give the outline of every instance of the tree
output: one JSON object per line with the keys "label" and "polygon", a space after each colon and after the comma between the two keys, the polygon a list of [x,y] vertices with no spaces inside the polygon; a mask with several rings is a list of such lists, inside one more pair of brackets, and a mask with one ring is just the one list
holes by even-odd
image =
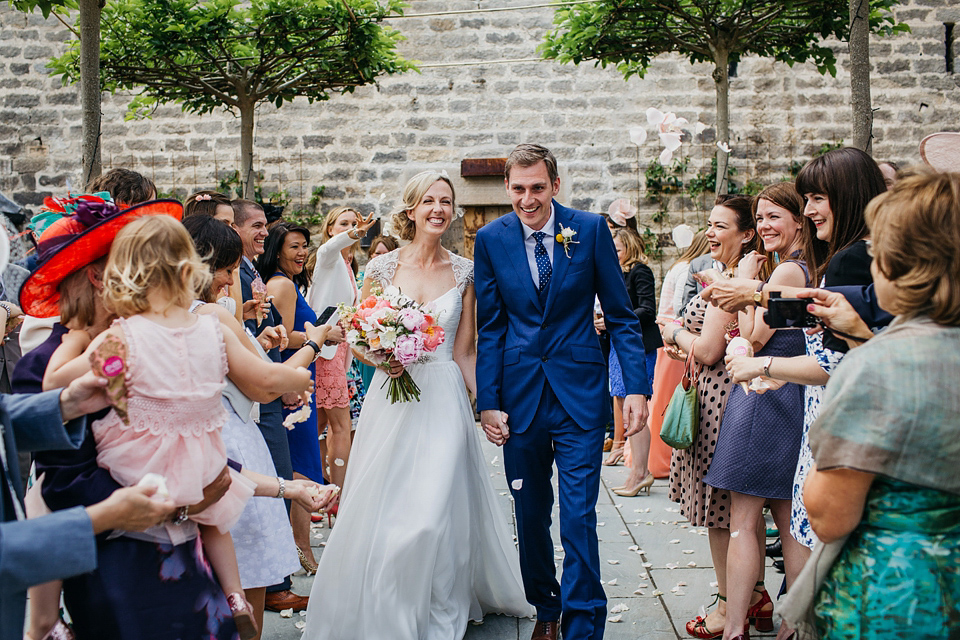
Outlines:
{"label": "tree", "polygon": [[[380,75],[406,71],[415,67],[396,53],[396,46],[403,36],[382,24],[384,17],[401,14],[404,6],[400,0],[385,0],[384,5],[372,0],[237,0],[116,0],[103,8],[100,70],[103,89],[110,91],[143,89],[130,103],[130,115],[146,113],[160,103],[178,102],[184,111],[203,114],[222,107],[241,116],[241,179],[245,198],[253,195],[253,137],[256,106],[265,102],[279,106],[299,96],[311,101],[328,99],[331,92],[344,93],[374,81]],[[65,54],[50,64],[67,82],[76,79],[78,66],[78,44],[73,41]]]}
{"label": "tree", "polygon": [[[836,59],[833,50],[823,41],[832,36],[845,40],[849,29],[848,7],[834,0],[600,0],[556,10],[555,29],[547,34],[541,49],[543,57],[578,64],[586,59],[604,67],[613,63],[626,79],[634,75],[642,78],[654,58],[665,53],[680,53],[692,63],[713,61],[716,93],[717,163],[717,193],[726,193],[728,152],[721,145],[729,144],[729,66],[745,55],[769,57],[788,64],[813,61],[821,73],[836,74]],[[870,26],[872,31],[888,33],[897,28],[888,9],[896,0],[873,0]]]}
{"label": "tree", "polygon": [[79,4],[73,0],[14,0],[13,6],[22,11],[29,12],[39,8],[45,18],[72,9],[79,9],[79,33],[71,26],[64,22],[80,39],[81,44],[78,53],[78,63],[80,84],[82,136],[81,144],[83,184],[87,183],[101,174],[101,159],[100,136],[101,110],[99,71],[99,29],[102,6],[100,0],[78,0]]}

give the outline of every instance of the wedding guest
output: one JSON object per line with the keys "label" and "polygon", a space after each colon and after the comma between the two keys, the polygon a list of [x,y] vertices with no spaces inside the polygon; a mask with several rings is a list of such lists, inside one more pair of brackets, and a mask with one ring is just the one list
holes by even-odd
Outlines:
{"label": "wedding guest", "polygon": [[[329,307],[340,303],[353,304],[358,294],[354,253],[359,242],[374,223],[373,214],[363,217],[351,207],[336,207],[328,213],[320,227],[316,262],[306,299],[315,314],[319,314]],[[342,487],[349,459],[352,427],[349,392],[347,384],[347,373],[352,357],[347,343],[341,343],[332,359],[320,359],[316,366],[316,385],[317,423],[319,432],[327,431],[325,469],[331,482]]]}
{"label": "wedding guest", "polygon": [[[800,448],[803,417],[803,387],[795,383],[762,393],[747,393],[742,384],[733,386],[725,409],[713,459],[703,482],[731,494],[730,525],[731,534],[727,558],[727,610],[724,638],[742,638],[751,624],[759,631],[768,632],[773,630],[773,607],[762,581],[754,583],[763,571],[763,552],[754,533],[763,521],[763,509],[767,504],[780,531],[789,531],[793,480]],[[769,186],[754,198],[753,207],[757,233],[763,244],[763,253],[749,253],[738,262],[737,276],[756,280],[769,264],[775,267],[764,281],[773,286],[807,287],[810,275],[804,259],[815,239],[815,226],[803,214],[803,200],[792,183],[785,182]],[[771,329],[757,310],[751,306],[738,314],[739,336],[747,340],[758,358],[789,357],[803,355],[805,349],[803,332]],[[781,538],[788,587],[793,584],[809,554],[807,548],[785,533]],[[751,607],[750,601],[754,593],[760,593],[760,603]]]}
{"label": "wedding guest", "polygon": [[234,226],[234,213],[230,198],[220,192],[209,190],[202,190],[189,195],[184,201],[184,219],[198,215],[210,217],[226,222],[230,226]]}
{"label": "wedding guest", "polygon": [[[268,449],[261,433],[251,418],[255,402],[228,377],[222,403],[227,413],[227,420],[222,430],[228,458],[242,464],[245,471],[254,471],[279,484],[276,492],[264,497],[254,497],[248,501],[240,518],[230,531],[233,538],[244,592],[254,611],[258,629],[262,629],[266,587],[280,583],[299,566],[292,530],[282,502],[271,498],[280,497],[297,500],[299,505],[310,510],[309,492],[319,489],[314,483],[299,479],[288,482],[278,477]],[[231,285],[233,276],[242,257],[242,241],[235,231],[215,218],[204,216],[193,216],[183,221],[193,240],[195,247],[209,268],[212,278],[200,301],[193,305],[196,314],[216,314],[225,328],[230,328],[248,349],[257,345],[216,297],[216,292],[224,285]],[[305,346],[285,363],[291,366],[309,366],[316,355],[311,347]],[[339,334],[339,328],[327,327],[305,327],[318,345],[329,339],[331,333]],[[262,348],[256,354],[270,362]]]}
{"label": "wedding guest", "polygon": [[822,413],[809,434],[815,465],[807,479],[803,497],[814,529],[822,541],[843,546],[814,601],[818,632],[826,640],[853,638],[953,637],[959,632],[960,586],[956,568],[960,562],[960,477],[955,470],[960,448],[955,432],[960,406],[955,380],[960,364],[960,279],[956,266],[960,260],[960,176],[921,171],[904,175],[891,190],[872,201],[865,212],[871,235],[874,281],[879,305],[898,316],[888,329],[862,346],[852,350],[835,370],[827,386]]}
{"label": "wedding guest", "polygon": [[[263,253],[265,240],[268,234],[266,217],[262,207],[252,200],[234,200],[232,204],[234,211],[234,227],[242,239],[243,253],[239,270],[240,286],[245,307],[253,301],[252,314],[244,314],[244,325],[254,335],[261,335],[263,331],[274,328],[286,336],[282,322],[275,308],[268,301],[261,306],[259,322],[255,306],[260,302],[254,298],[253,291],[254,286],[265,290],[265,284],[253,261]],[[283,401],[281,397],[271,402],[260,404],[258,426],[270,451],[278,476],[288,481],[293,479],[293,473],[287,431],[283,426]],[[266,588],[265,608],[273,612],[292,608],[295,612],[305,610],[309,599],[292,592],[292,583],[289,576],[280,583]],[[276,363],[281,361],[280,347],[265,350],[269,358]],[[290,501],[286,501],[288,512],[292,513]]]}
{"label": "wedding guest", "polygon": [[[647,262],[642,240],[636,232],[625,227],[613,232],[614,243],[633,309],[641,324],[646,360],[647,375],[652,388],[657,351],[663,344],[656,322],[655,277]],[[623,486],[614,488],[613,492],[618,495],[632,497],[645,489],[648,495],[654,480],[653,474],[648,473],[647,461],[650,447],[650,434],[648,429],[643,429],[628,439],[630,450],[626,463],[630,468],[630,472]],[[611,393],[614,398],[614,416],[619,424],[621,438],[623,433],[622,414],[625,389],[615,348],[611,343],[610,364],[610,375]]]}
{"label": "wedding guest", "polygon": [[90,181],[86,187],[86,193],[108,192],[116,204],[122,208],[152,200],[157,199],[158,193],[156,186],[151,179],[137,172],[124,168],[113,168]]}
{"label": "wedding guest", "polygon": [[[304,269],[311,233],[305,228],[281,220],[271,228],[264,244],[264,253],[257,258],[256,269],[268,278],[266,282],[267,294],[273,297],[273,303],[288,339],[287,348],[280,354],[284,361],[309,341],[304,329],[306,323],[315,324],[318,318],[302,296],[308,282]],[[316,431],[316,393],[309,400],[310,415],[306,420],[298,422],[287,434],[294,478],[307,479],[324,484],[323,463]],[[296,505],[291,505],[290,518],[302,566],[308,575],[315,574],[317,566],[310,543],[310,514]],[[299,405],[285,398],[284,417],[299,409]],[[311,376],[315,376],[315,363],[308,367]]]}
{"label": "wedding guest", "polygon": [[885,161],[877,163],[884,177],[884,182],[888,190],[895,184],[898,179],[900,168],[898,164],[892,161]]}
{"label": "wedding guest", "polygon": [[[722,418],[732,384],[723,363],[728,334],[737,329],[737,317],[709,304],[697,293],[686,306],[679,324],[667,322],[661,325],[661,335],[665,344],[677,347],[685,354],[691,354],[697,366],[697,388],[700,416],[700,423],[696,440],[687,450],[674,450],[670,478],[670,499],[680,504],[680,513],[689,520],[692,526],[707,527],[718,586],[718,606],[705,617],[699,616],[686,624],[686,631],[696,638],[714,638],[722,634],[725,619],[727,585],[726,562],[730,533],[729,529],[730,497],[729,492],[712,488],[703,481],[712,461]],[[741,258],[759,245],[752,213],[752,198],[745,196],[720,195],[708,219],[706,235],[710,246],[709,259],[722,266],[725,274],[732,274]],[[758,602],[762,594],[755,593]]]}

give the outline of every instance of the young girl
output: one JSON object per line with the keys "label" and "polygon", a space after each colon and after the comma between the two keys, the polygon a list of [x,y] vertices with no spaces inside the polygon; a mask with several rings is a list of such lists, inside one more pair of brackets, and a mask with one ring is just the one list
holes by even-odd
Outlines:
{"label": "young girl", "polygon": [[[127,420],[122,419],[116,408],[91,426],[98,448],[98,462],[121,484],[134,485],[148,472],[164,476],[171,499],[178,504],[193,504],[202,500],[202,489],[223,470],[227,459],[220,431],[227,417],[220,400],[227,370],[239,385],[275,395],[307,389],[311,383],[308,370],[276,364],[264,365],[230,332],[223,332],[216,316],[192,314],[189,309],[198,292],[207,288],[211,277],[183,226],[173,218],[159,216],[132,222],[116,236],[103,277],[105,305],[121,318],[91,343],[83,354],[61,365],[73,353],[56,351],[43,384],[61,384],[91,368],[89,357],[111,336],[125,345],[124,370],[127,393]],[[224,590],[242,639],[255,637],[258,631],[248,602],[244,599],[230,530],[254,491],[254,483],[231,469],[232,483],[222,499],[190,519],[197,523],[211,563]],[[175,542],[190,533],[183,512],[175,523],[164,525],[166,538]]]}

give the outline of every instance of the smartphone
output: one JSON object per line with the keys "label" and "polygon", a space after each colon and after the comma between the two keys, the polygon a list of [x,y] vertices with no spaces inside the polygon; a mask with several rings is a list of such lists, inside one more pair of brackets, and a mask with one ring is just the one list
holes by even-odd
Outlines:
{"label": "smartphone", "polygon": [[328,322],[331,318],[337,311],[337,307],[333,306],[328,306],[318,315],[317,319],[316,326],[327,324],[331,324]]}
{"label": "smartphone", "polygon": [[764,315],[764,320],[769,327],[774,329],[785,328],[808,328],[820,326],[820,319],[805,309],[811,303],[809,299],[770,297],[768,304],[768,310]]}
{"label": "smartphone", "polygon": [[[318,316],[316,325],[336,325],[339,321],[339,315],[335,306],[329,306]],[[338,344],[321,345],[321,349],[318,357],[329,361],[336,355]]]}

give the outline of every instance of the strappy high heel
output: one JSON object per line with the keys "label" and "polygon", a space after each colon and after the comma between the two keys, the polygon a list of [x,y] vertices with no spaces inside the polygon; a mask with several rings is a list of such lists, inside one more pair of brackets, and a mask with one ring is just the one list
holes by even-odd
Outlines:
{"label": "strappy high heel", "polygon": [[[753,590],[761,594],[760,600],[755,604],[748,608],[747,617],[747,621],[748,625],[753,625],[758,632],[771,632],[774,628],[773,619],[772,619],[774,607],[771,599],[767,591],[764,587],[764,581],[758,581]],[[768,604],[770,608],[765,608]]]}
{"label": "strappy high heel", "polygon": [[307,576],[312,576],[316,574],[318,569],[318,565],[310,561],[305,553],[297,546],[297,551],[301,565]]}
{"label": "strappy high heel", "polygon": [[[704,640],[711,640],[722,637],[724,630],[723,625],[718,631],[712,631],[708,629],[705,617],[697,616],[695,619],[687,622],[685,627],[687,632],[690,636]],[[717,593],[714,600],[708,607],[721,601],[726,602],[726,597]]]}
{"label": "strappy high heel", "polygon": [[624,459],[624,442],[620,441],[614,443],[611,451],[608,456],[603,462],[603,466],[615,466]]}

